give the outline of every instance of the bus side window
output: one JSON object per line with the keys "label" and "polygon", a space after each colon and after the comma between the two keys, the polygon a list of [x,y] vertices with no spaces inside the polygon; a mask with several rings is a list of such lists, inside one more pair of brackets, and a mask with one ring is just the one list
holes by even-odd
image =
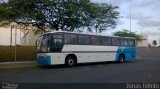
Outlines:
{"label": "bus side window", "polygon": [[96,36],[90,36],[91,40],[91,45],[100,45],[101,44],[100,37]]}
{"label": "bus side window", "polygon": [[71,34],[70,36],[71,42],[70,40],[71,44],[78,44],[77,40],[78,42],[78,36],[73,34]]}
{"label": "bus side window", "polygon": [[64,43],[66,44],[70,44],[71,40],[70,38],[70,34],[64,34]]}
{"label": "bus side window", "polygon": [[102,45],[111,45],[111,38],[109,37],[102,37]]}
{"label": "bus side window", "polygon": [[113,46],[117,46],[120,45],[120,41],[119,38],[112,37],[112,44]]}
{"label": "bus side window", "polygon": [[51,48],[51,52],[54,52],[61,51],[63,46],[62,37],[62,35],[53,35],[52,38],[50,48]]}
{"label": "bus side window", "polygon": [[53,35],[51,38],[50,49],[51,51],[54,50],[55,44]]}
{"label": "bus side window", "polygon": [[55,39],[55,42],[56,48],[61,48],[62,46],[62,40],[58,39]]}
{"label": "bus side window", "polygon": [[89,45],[90,43],[90,37],[86,35],[79,35],[78,40],[79,44],[82,45]]}
{"label": "bus side window", "polygon": [[128,42],[127,39],[121,38],[120,41],[121,42],[121,46],[128,46]]}
{"label": "bus side window", "polygon": [[133,39],[130,39],[128,40],[129,46],[135,46],[135,41]]}

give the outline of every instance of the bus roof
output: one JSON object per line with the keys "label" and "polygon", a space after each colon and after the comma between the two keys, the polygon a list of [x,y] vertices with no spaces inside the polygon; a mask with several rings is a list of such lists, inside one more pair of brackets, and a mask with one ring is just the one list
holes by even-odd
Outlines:
{"label": "bus roof", "polygon": [[79,32],[75,32],[61,31],[53,31],[45,33],[43,35],[50,34],[54,33],[52,34],[57,33],[69,33],[76,34],[89,35],[102,36],[114,37],[123,38],[132,39],[136,39],[133,37],[126,37],[114,36],[110,36],[105,34],[99,33],[85,33]]}

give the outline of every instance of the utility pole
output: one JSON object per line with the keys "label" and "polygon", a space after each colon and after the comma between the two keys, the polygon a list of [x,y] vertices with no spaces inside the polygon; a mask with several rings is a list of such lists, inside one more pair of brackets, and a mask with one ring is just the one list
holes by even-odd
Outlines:
{"label": "utility pole", "polygon": [[16,47],[17,35],[17,28],[15,26],[15,63],[17,58],[16,59],[17,52],[16,54],[17,50]]}
{"label": "utility pole", "polygon": [[131,33],[131,23],[132,25],[131,20],[131,0],[130,1],[130,35]]}
{"label": "utility pole", "polygon": [[159,47],[160,45],[160,37],[159,39]]}
{"label": "utility pole", "polygon": [[20,33],[20,45],[22,43],[21,40],[21,29],[22,29],[20,24],[20,31],[19,29]]}
{"label": "utility pole", "polygon": [[10,47],[12,44],[12,37],[13,25],[11,23],[11,29],[10,40]]}
{"label": "utility pole", "polygon": [[142,32],[143,26],[141,29],[141,46],[143,46],[143,36]]}

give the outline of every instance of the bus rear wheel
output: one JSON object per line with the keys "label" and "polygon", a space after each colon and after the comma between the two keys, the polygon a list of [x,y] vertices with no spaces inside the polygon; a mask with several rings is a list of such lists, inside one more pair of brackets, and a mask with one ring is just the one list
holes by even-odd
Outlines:
{"label": "bus rear wheel", "polygon": [[122,63],[125,61],[125,56],[121,54],[119,57],[119,61],[117,62]]}
{"label": "bus rear wheel", "polygon": [[72,56],[68,56],[65,61],[65,65],[68,65],[66,66],[71,67],[75,65],[76,63],[76,59]]}

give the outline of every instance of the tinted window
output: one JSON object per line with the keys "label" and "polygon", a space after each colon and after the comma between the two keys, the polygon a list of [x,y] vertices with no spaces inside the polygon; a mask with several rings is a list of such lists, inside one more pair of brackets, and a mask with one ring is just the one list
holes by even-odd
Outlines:
{"label": "tinted window", "polygon": [[102,45],[111,45],[111,38],[109,37],[102,37]]}
{"label": "tinted window", "polygon": [[127,39],[125,39],[121,38],[120,41],[122,46],[127,46],[128,44],[128,43]]}
{"label": "tinted window", "polygon": [[67,44],[77,44],[77,37],[78,39],[77,35],[73,34],[65,34],[64,36],[65,40],[63,41]]}
{"label": "tinted window", "polygon": [[55,38],[62,39],[62,35],[58,34],[54,35],[53,34],[53,38]]}
{"label": "tinted window", "polygon": [[42,39],[41,46],[40,47],[40,51],[43,52],[48,52],[49,51],[50,41],[50,35],[44,35]]}
{"label": "tinted window", "polygon": [[69,44],[71,40],[70,35],[71,34],[64,34],[64,43]]}
{"label": "tinted window", "polygon": [[53,34],[51,38],[50,51],[53,52],[57,52],[61,51],[63,46],[62,35],[54,34],[54,36]]}
{"label": "tinted window", "polygon": [[71,39],[71,44],[77,44],[77,37],[78,39],[77,35],[70,34],[72,35],[70,35]]}
{"label": "tinted window", "polygon": [[133,39],[129,39],[128,42],[129,46],[134,46],[135,45],[135,41]]}
{"label": "tinted window", "polygon": [[90,43],[89,36],[83,35],[79,35],[79,39],[78,40],[79,44],[86,45],[88,45]]}
{"label": "tinted window", "polygon": [[97,45],[101,44],[100,37],[96,36],[91,36],[91,45]]}
{"label": "tinted window", "polygon": [[119,38],[114,38],[113,36],[112,41],[112,45],[116,45],[114,46],[119,45],[120,45],[120,43]]}

